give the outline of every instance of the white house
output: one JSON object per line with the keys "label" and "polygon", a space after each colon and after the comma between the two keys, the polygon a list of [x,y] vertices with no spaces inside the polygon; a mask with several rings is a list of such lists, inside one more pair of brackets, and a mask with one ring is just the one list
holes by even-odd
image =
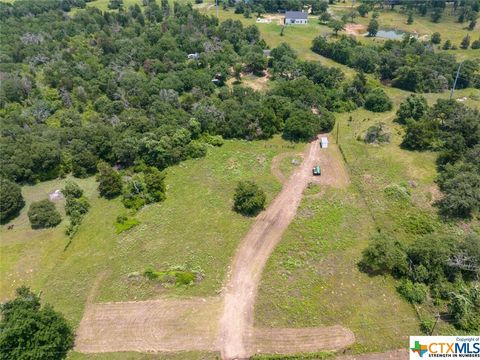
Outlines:
{"label": "white house", "polygon": [[308,14],[307,12],[297,11],[287,11],[285,14],[285,18],[284,22],[286,25],[291,24],[307,24],[308,22]]}
{"label": "white house", "polygon": [[328,138],[326,137],[321,137],[320,146],[322,148],[327,148],[328,146]]}

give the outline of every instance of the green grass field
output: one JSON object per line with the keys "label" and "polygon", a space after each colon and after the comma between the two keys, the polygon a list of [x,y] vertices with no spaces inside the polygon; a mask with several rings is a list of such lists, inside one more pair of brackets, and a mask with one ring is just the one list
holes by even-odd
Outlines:
{"label": "green grass field", "polygon": [[[78,180],[92,205],[71,245],[64,251],[68,241],[63,232],[68,221],[63,221],[57,228],[45,230],[30,230],[26,214],[29,203],[34,200],[45,198],[54,190],[62,188],[64,180],[56,180],[22,188],[27,204],[18,218],[11,222],[16,225],[12,231],[3,226],[0,231],[1,276],[0,297],[4,300],[12,296],[15,288],[22,284],[27,284],[37,291],[42,291],[42,298],[57,307],[75,324],[81,319],[85,302],[90,291],[97,278],[101,283],[100,289],[93,301],[115,301],[154,298],[162,295],[171,296],[216,295],[224,282],[225,272],[238,243],[249,228],[253,220],[234,213],[231,208],[234,188],[239,180],[253,179],[267,192],[267,200],[271,201],[282,186],[270,172],[271,158],[282,152],[301,152],[303,145],[293,145],[277,137],[266,142],[226,141],[223,147],[210,149],[206,158],[186,161],[167,170],[167,199],[162,203],[145,207],[135,216],[141,224],[126,232],[116,235],[114,224],[117,215],[126,213],[119,199],[109,201],[98,197],[94,178]],[[202,281],[189,287],[177,287],[166,289],[148,280],[131,280],[128,275],[135,272],[143,272],[148,265],[160,271],[176,265],[200,270],[204,277]],[[57,207],[62,210],[64,205],[60,202]]]}

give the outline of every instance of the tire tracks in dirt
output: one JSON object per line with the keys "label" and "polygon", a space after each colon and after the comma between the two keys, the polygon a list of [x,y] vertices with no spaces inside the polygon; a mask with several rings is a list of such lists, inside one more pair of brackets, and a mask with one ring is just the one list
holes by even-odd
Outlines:
{"label": "tire tracks in dirt", "polygon": [[[242,242],[234,260],[225,289],[225,299],[224,310],[221,322],[220,344],[223,359],[246,359],[256,351],[250,347],[250,338],[255,335],[254,322],[254,306],[258,287],[265,264],[275,247],[281,239],[284,232],[294,218],[302,197],[303,192],[309,183],[313,181],[330,185],[336,185],[335,174],[314,178],[311,173],[311,169],[319,162],[325,167],[322,172],[339,172],[333,165],[333,159],[319,145],[318,138],[308,145],[304,157],[304,161],[293,173],[285,183],[281,191],[266,210],[257,217],[256,221]],[[339,340],[336,349],[351,345],[353,334],[347,329],[338,327],[336,336],[345,339],[343,343]],[[280,346],[282,339],[276,336],[278,346]],[[342,179],[341,185],[348,183]],[[317,350],[322,349],[318,345]]]}

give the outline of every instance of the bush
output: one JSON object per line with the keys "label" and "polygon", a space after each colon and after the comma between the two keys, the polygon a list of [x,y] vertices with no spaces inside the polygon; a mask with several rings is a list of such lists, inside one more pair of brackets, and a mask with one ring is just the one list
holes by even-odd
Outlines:
{"label": "bush", "polygon": [[198,274],[193,271],[179,270],[173,269],[166,271],[156,271],[151,268],[147,268],[142,274],[150,280],[156,280],[160,282],[165,285],[174,286],[186,286],[190,285],[194,283],[196,279]]}
{"label": "bush", "polygon": [[224,141],[221,135],[211,135],[207,133],[203,133],[199,140],[207,144],[218,147],[222,146],[224,143]]}
{"label": "bush", "polygon": [[373,90],[367,94],[364,107],[368,110],[375,112],[381,112],[390,111],[393,105],[392,102],[386,93],[382,89],[378,88]]}
{"label": "bush", "polygon": [[440,44],[441,42],[441,34],[438,32],[434,32],[431,37],[431,42],[434,44]]}
{"label": "bush", "polygon": [[241,181],[238,185],[235,191],[234,198],[234,210],[242,214],[252,216],[257,214],[263,209],[265,204],[266,198],[264,191],[259,188],[258,185],[251,181]]}
{"label": "bush", "polygon": [[480,330],[480,285],[476,283],[470,288],[463,288],[459,291],[451,294],[452,300],[448,307],[449,313],[452,315],[454,323],[456,327],[469,332],[474,332]]}
{"label": "bush", "polygon": [[428,105],[424,96],[413,94],[407,97],[401,104],[396,114],[396,121],[402,124],[406,124],[408,119],[419,120],[425,115],[428,109]]}
{"label": "bush", "polygon": [[117,235],[118,234],[128,230],[140,224],[140,223],[137,219],[133,218],[129,218],[125,216],[119,215],[121,216],[118,216],[114,225],[116,230]]}
{"label": "bush", "polygon": [[480,39],[476,40],[474,40],[471,45],[471,49],[480,49]]}
{"label": "bush", "polygon": [[368,128],[364,138],[365,143],[375,143],[379,144],[384,143],[389,143],[390,141],[390,133],[386,132],[384,129],[384,124],[382,123],[378,123]]}
{"label": "bush", "polygon": [[387,197],[392,200],[399,201],[408,201],[410,198],[410,193],[408,189],[404,186],[396,184],[391,184],[384,188],[384,192]]}
{"label": "bush", "polygon": [[61,217],[55,207],[54,203],[47,199],[36,202],[33,202],[30,206],[28,211],[28,215],[31,225],[32,229],[37,229],[53,227],[57,226],[61,221]]}
{"label": "bush", "polygon": [[3,304],[0,308],[1,316],[0,327],[1,331],[0,340],[0,357],[3,359],[38,359],[57,360],[64,359],[67,355],[68,351],[73,348],[74,342],[74,334],[72,328],[67,322],[62,314],[57,312],[49,305],[41,306],[39,297],[33,293],[26,287],[21,287],[16,290],[16,298]]}
{"label": "bush", "polygon": [[148,193],[147,203],[164,201],[165,197],[166,187],[164,181],[166,175],[153,166],[144,171],[144,180],[146,189]]}
{"label": "bush", "polygon": [[1,178],[0,181],[0,223],[4,223],[7,222],[18,215],[21,209],[24,207],[25,203],[22,195],[20,186],[9,180]]}
{"label": "bush", "polygon": [[120,174],[116,171],[108,164],[104,162],[98,163],[98,169],[99,173],[97,176],[97,180],[99,183],[98,189],[101,196],[110,199],[115,197],[122,193],[122,180]]}
{"label": "bush", "polygon": [[65,208],[66,214],[67,215],[72,217],[73,216],[83,215],[87,213],[90,207],[90,205],[88,201],[85,197],[75,198],[71,197],[67,197],[66,202]]}
{"label": "bush", "polygon": [[389,236],[380,234],[372,239],[372,241],[362,254],[362,259],[359,264],[359,266],[363,271],[382,274],[387,273],[392,273],[396,275],[403,275],[407,272],[408,266],[407,258],[405,250],[401,243]]}
{"label": "bush", "polygon": [[76,182],[69,180],[67,180],[65,186],[62,190],[63,195],[68,199],[69,198],[79,198],[83,195],[83,191]]}
{"label": "bush", "polygon": [[425,301],[427,297],[428,289],[425,284],[418,283],[414,283],[409,280],[402,280],[396,290],[408,301],[412,303],[416,303],[421,304]]}

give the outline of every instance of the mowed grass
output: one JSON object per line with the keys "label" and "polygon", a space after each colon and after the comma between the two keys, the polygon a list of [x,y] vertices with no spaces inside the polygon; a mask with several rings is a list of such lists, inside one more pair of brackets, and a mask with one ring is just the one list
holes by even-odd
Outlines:
{"label": "mowed grass", "polygon": [[[167,170],[167,199],[162,203],[146,207],[135,215],[141,224],[125,233],[115,234],[114,222],[117,216],[126,212],[119,199],[107,200],[98,197],[94,177],[78,181],[92,205],[70,246],[65,250],[68,239],[63,233],[67,220],[54,229],[42,230],[30,230],[25,208],[19,218],[14,220],[14,229],[1,228],[0,254],[2,259],[0,271],[2,300],[12,297],[15,289],[22,284],[30,285],[35,291],[42,293],[42,298],[64,313],[73,324],[77,324],[83,315],[83,308],[95,283],[99,290],[91,295],[91,301],[114,301],[147,299],[162,296],[215,296],[221,289],[228,265],[238,244],[255,219],[241,216],[232,211],[234,189],[239,180],[254,180],[267,192],[267,202],[271,201],[282,186],[270,172],[271,161],[274,156],[282,152],[301,152],[303,144],[292,145],[278,137],[268,141],[226,141],[223,147],[210,149],[206,158],[186,161]],[[154,281],[132,280],[128,275],[135,272],[140,273],[150,266],[159,271],[176,265],[198,270],[203,274],[203,280],[189,287],[164,288]],[[55,180],[22,189],[28,205],[32,200],[45,198],[50,192],[63,187],[64,180]]]}

